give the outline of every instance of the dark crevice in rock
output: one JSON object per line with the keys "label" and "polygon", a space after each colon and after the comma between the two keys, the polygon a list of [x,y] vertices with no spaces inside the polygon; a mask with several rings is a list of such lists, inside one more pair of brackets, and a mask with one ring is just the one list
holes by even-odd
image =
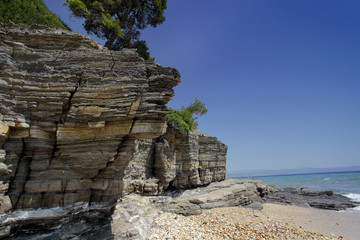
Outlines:
{"label": "dark crevice in rock", "polygon": [[15,206],[18,200],[18,198],[19,196],[14,193],[16,190],[17,189],[16,184],[19,180],[18,181],[18,177],[21,168],[20,168],[22,160],[24,157],[25,156],[26,144],[24,139],[22,139],[22,150],[20,154],[19,153],[19,158],[16,170],[15,171],[14,177],[10,179],[9,187],[7,195],[9,195],[10,198],[12,202],[12,205]]}
{"label": "dark crevice in rock", "polygon": [[[106,164],[104,168],[98,170],[98,172],[95,176],[91,178],[92,183],[94,183],[97,178],[105,171],[105,169],[109,168],[110,164],[111,166],[112,161],[109,160]],[[92,188],[90,190],[89,205],[89,207],[90,205],[91,207],[94,202],[96,202],[98,201],[95,201],[94,196],[96,194],[94,194],[96,190]],[[121,145],[122,141],[121,139],[119,146]]]}
{"label": "dark crevice in rock", "polygon": [[132,122],[132,125],[131,126],[128,134],[125,138],[129,136],[131,133],[133,128],[136,121],[135,117]]}
{"label": "dark crevice in rock", "polygon": [[152,74],[151,75],[151,71],[149,67],[147,67],[146,70],[146,77],[149,81],[149,77],[150,78]]}
{"label": "dark crevice in rock", "polygon": [[59,51],[54,61],[54,63],[56,63],[58,59],[62,52],[63,51]]}
{"label": "dark crevice in rock", "polygon": [[67,102],[64,103],[61,116],[59,122],[59,123],[64,124],[69,113],[72,105],[72,100],[75,94],[82,83],[84,75],[83,76],[83,71],[78,77],[78,79],[74,88],[74,90],[69,92],[70,94],[70,95]]}
{"label": "dark crevice in rock", "polygon": [[48,167],[49,169],[50,167],[53,159],[54,160],[55,158],[55,154],[58,148],[57,139],[58,126],[58,122],[54,123],[56,124],[55,135],[55,140],[51,154],[51,156],[49,160]]}
{"label": "dark crevice in rock", "polygon": [[8,194],[11,200],[13,208],[15,209],[18,207],[18,203],[20,198],[24,191],[24,188],[26,183],[29,178],[31,170],[30,167],[34,152],[33,152],[31,156],[26,156],[27,145],[24,138],[23,140],[22,138],[22,151],[19,156],[19,162],[14,177],[10,183],[9,189],[9,193]]}
{"label": "dark crevice in rock", "polygon": [[[128,135],[124,136],[122,140],[120,142],[118,146],[116,155],[114,156],[114,160],[115,160],[121,156],[119,155],[123,152],[123,148],[124,148],[126,143],[131,139],[130,136],[131,133],[134,126],[136,120],[134,119],[133,118],[132,124],[129,131]],[[124,168],[123,170],[125,170]]]}
{"label": "dark crevice in rock", "polygon": [[113,56],[112,51],[108,51],[110,52],[110,54],[112,61],[110,71],[110,73],[112,73],[115,65],[116,63],[116,62]]}
{"label": "dark crevice in rock", "polygon": [[258,193],[261,198],[265,197],[265,193],[263,192],[263,188],[257,187],[257,189]]}
{"label": "dark crevice in rock", "polygon": [[[134,116],[140,105],[143,95],[143,93],[140,93],[131,104],[127,113],[127,116],[130,117],[134,117]],[[135,119],[133,122],[130,130],[129,133],[130,134],[135,121]]]}
{"label": "dark crevice in rock", "polygon": [[[93,177],[91,179],[93,183],[99,178],[102,178],[102,174],[108,169],[111,168],[112,165],[114,161],[120,161],[121,166],[117,166],[121,171],[117,174],[117,178],[123,179],[125,170],[132,158],[132,154],[134,153],[134,149],[133,148],[135,144],[134,141],[136,140],[132,138],[131,139],[130,134],[133,128],[135,122],[134,118],[128,134],[122,138],[117,148],[117,151],[115,155],[112,160],[112,161],[109,160],[104,168],[98,170],[98,173]],[[95,201],[95,193],[96,191],[98,195],[98,191],[92,188],[91,191],[89,204],[91,205],[93,202],[97,202],[99,201]],[[123,194],[119,192],[120,196]],[[100,198],[97,196],[98,199],[102,199]]]}
{"label": "dark crevice in rock", "polygon": [[44,206],[45,205],[44,200],[44,199],[46,193],[44,192],[39,193],[41,194],[41,200],[42,198],[41,205],[42,206]]}
{"label": "dark crevice in rock", "polygon": [[[135,121],[135,119],[133,119],[132,124],[130,128],[129,132],[126,136],[121,139],[119,144],[117,148],[117,151],[112,160],[109,160],[104,168],[98,170],[98,172],[95,176],[91,178],[91,181],[94,183],[96,179],[98,179],[106,169],[108,169],[113,163],[113,161],[116,161],[124,151],[124,149],[129,139],[129,136],[133,128]],[[93,202],[97,202],[99,201],[95,201],[95,193],[96,191],[98,195],[98,191],[92,188],[91,187],[89,201],[89,205],[91,206]],[[127,162],[126,166],[121,168],[122,169],[122,173],[117,177],[122,178],[124,174],[125,168],[128,164]],[[130,157],[129,162],[131,159]],[[97,197],[97,198],[101,199],[98,197]]]}

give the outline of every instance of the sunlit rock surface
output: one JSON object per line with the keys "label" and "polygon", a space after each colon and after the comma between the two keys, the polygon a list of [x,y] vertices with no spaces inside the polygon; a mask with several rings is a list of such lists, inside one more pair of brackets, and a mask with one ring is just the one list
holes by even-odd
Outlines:
{"label": "sunlit rock surface", "polygon": [[[0,232],[0,238],[21,239],[32,236],[36,239],[142,239],[149,235],[152,220],[160,209],[151,202],[151,196],[158,197],[171,189],[192,188],[207,185],[212,182],[224,180],[226,175],[226,157],[227,147],[217,139],[197,131],[183,133],[167,127],[163,117],[170,111],[165,105],[174,95],[173,87],[180,83],[180,74],[176,69],[162,66],[142,59],[133,48],[117,52],[105,49],[90,38],[69,31],[38,26],[4,25],[0,23]],[[135,193],[150,196],[145,199]]]}
{"label": "sunlit rock surface", "polygon": [[153,139],[166,132],[166,127],[163,117],[168,111],[165,105],[174,94],[173,89],[180,81],[180,75],[176,69],[162,67],[154,63],[145,61],[132,49],[116,52],[104,49],[91,39],[72,32],[36,26],[28,27],[16,25],[1,25],[0,34],[0,69],[1,73],[0,84],[1,103],[0,108],[0,168],[3,193],[8,192],[13,208],[55,207],[78,202],[109,202],[118,199],[124,192],[124,171],[135,153],[136,139]]}
{"label": "sunlit rock surface", "polygon": [[183,133],[167,128],[164,117],[169,111],[165,105],[174,95],[173,87],[180,83],[180,75],[176,69],[162,66],[142,59],[133,48],[118,52],[105,49],[89,38],[69,31],[38,26],[0,25],[0,94],[2,100],[0,106],[0,157],[1,187],[0,210],[64,206],[80,202],[90,203],[105,202],[112,203],[121,197],[132,192],[150,195],[157,195],[169,188],[183,188],[200,186],[225,179],[226,172],[225,167],[227,147],[215,138],[199,132]]}

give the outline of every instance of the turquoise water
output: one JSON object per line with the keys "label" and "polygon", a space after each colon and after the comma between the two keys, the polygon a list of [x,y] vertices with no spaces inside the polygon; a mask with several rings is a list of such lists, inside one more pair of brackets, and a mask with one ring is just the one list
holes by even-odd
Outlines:
{"label": "turquoise water", "polygon": [[276,187],[281,188],[287,187],[304,188],[309,188],[319,190],[331,190],[335,192],[349,197],[356,201],[360,201],[360,172],[359,171],[355,172],[320,173],[312,174],[301,174],[291,175],[271,176],[255,177],[237,178],[240,179],[246,179],[261,180],[265,183],[270,184],[275,184]]}

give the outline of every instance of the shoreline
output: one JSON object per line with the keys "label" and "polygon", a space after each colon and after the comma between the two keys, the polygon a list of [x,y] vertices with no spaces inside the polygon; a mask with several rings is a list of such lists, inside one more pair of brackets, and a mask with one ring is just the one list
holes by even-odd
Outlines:
{"label": "shoreline", "polygon": [[187,217],[171,213],[161,213],[156,220],[150,239],[251,239],[255,238],[274,239],[284,239],[288,238],[293,239],[359,239],[360,233],[360,211],[335,211],[301,207],[292,205],[284,205],[272,203],[265,203],[262,210],[257,210],[241,207],[229,207],[204,210],[202,214]]}
{"label": "shoreline", "polygon": [[344,211],[337,211],[302,207],[290,205],[284,205],[265,203],[263,211],[265,215],[270,215],[274,220],[287,221],[292,225],[296,227],[301,227],[307,230],[331,235],[340,236],[346,239],[359,239],[360,234],[360,230],[358,226],[360,226],[360,211],[348,209]]}

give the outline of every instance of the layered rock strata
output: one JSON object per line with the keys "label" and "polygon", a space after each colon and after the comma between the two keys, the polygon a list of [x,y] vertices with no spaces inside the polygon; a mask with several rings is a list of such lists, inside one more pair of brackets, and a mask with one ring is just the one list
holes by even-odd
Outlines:
{"label": "layered rock strata", "polygon": [[197,130],[187,133],[183,133],[173,129],[168,128],[165,134],[154,140],[140,140],[136,142],[136,150],[133,159],[125,170],[126,174],[124,181],[127,187],[126,192],[130,193],[134,192],[149,195],[157,195],[163,193],[166,189],[173,188],[188,188],[206,185],[212,182],[224,180],[226,176],[226,160],[227,146],[220,142],[217,138],[204,134]]}
{"label": "layered rock strata", "polygon": [[[284,192],[302,191],[293,189],[281,190],[277,189],[272,185],[264,184],[260,181],[228,179],[224,181],[212,183],[205,187],[199,187],[191,189],[183,189],[169,190],[160,196],[141,196],[137,194],[132,194],[122,197],[112,209],[107,205],[101,204],[77,204],[48,209],[26,210],[17,210],[5,216],[0,216],[0,236],[6,236],[10,239],[105,239],[146,239],[151,233],[154,218],[162,211],[186,215],[201,214],[203,209],[234,206],[252,207],[260,210],[263,202],[274,202],[306,206],[306,200],[297,201],[287,198],[286,203],[281,197]],[[329,191],[319,191],[305,190],[306,194],[314,196],[321,195],[323,200],[327,199],[328,204],[334,199]],[[353,203],[344,197],[343,207],[357,206],[359,204]],[[275,199],[276,195],[281,199]],[[341,203],[336,200],[337,205]]]}
{"label": "layered rock strata", "polygon": [[174,94],[173,89],[180,81],[180,76],[177,70],[143,60],[133,49],[126,49],[119,52],[106,50],[91,39],[69,31],[38,26],[0,25],[0,130],[0,212],[5,212],[11,209],[65,206],[81,202],[86,203],[113,203],[121,197],[132,192],[150,195],[157,195],[169,188],[197,187],[225,179],[226,171],[225,167],[227,147],[215,138],[199,132],[182,133],[166,127],[164,117],[169,111],[165,105]]}
{"label": "layered rock strata", "polygon": [[171,212],[186,215],[200,214],[203,209],[232,206],[243,206],[251,203],[262,202],[262,200],[259,190],[269,193],[277,190],[272,186],[263,184],[259,181],[253,181],[229,179],[221,182],[212,183],[206,187],[202,187],[186,190],[179,190],[166,191],[167,195],[159,196],[141,196],[137,194],[131,194],[123,197],[111,211],[107,205],[95,204],[91,206],[87,204],[77,204],[48,209],[34,210],[17,210],[4,217],[0,217],[0,234],[7,235],[9,239],[115,239],[146,239],[151,233],[151,228],[155,217],[162,211]]}
{"label": "layered rock strata", "polygon": [[194,215],[201,214],[203,209],[208,209],[224,207],[241,206],[248,206],[254,203],[262,203],[265,196],[269,194],[272,194],[278,191],[273,185],[264,184],[260,181],[232,179],[227,179],[224,181],[218,182],[214,182],[205,187],[200,187],[192,189],[188,189],[174,194],[174,191],[170,196],[150,197],[150,201],[156,206],[165,211],[185,215]]}
{"label": "layered rock strata", "polygon": [[[29,231],[34,232],[34,238],[51,239],[64,239],[73,238],[84,239],[104,237],[111,239],[115,237],[125,238],[135,236],[144,236],[149,234],[151,220],[163,206],[153,204],[149,199],[133,195],[126,197],[129,193],[139,193],[150,196],[159,195],[171,189],[193,188],[226,179],[226,146],[217,139],[198,131],[183,133],[167,127],[163,117],[170,111],[165,105],[174,94],[173,89],[181,80],[177,69],[165,67],[144,60],[132,49],[115,52],[103,48],[91,39],[69,31],[38,26],[4,25],[0,24],[0,231],[0,237],[7,236],[11,239],[29,238]],[[132,222],[143,225],[134,228]],[[117,200],[122,202],[114,207]]]}
{"label": "layered rock strata", "polygon": [[168,111],[165,105],[174,94],[172,88],[181,81],[177,69],[162,67],[154,63],[144,61],[134,50],[130,49],[119,52],[110,51],[103,48],[91,39],[69,31],[38,26],[33,27],[1,25],[0,34],[0,46],[1,50],[0,67],[1,74],[0,85],[1,104],[0,109],[0,152],[2,191],[8,193],[13,208],[29,208],[61,206],[78,202],[109,202],[117,199],[124,194],[124,171],[134,155],[136,139],[153,139],[167,131],[163,117]]}

